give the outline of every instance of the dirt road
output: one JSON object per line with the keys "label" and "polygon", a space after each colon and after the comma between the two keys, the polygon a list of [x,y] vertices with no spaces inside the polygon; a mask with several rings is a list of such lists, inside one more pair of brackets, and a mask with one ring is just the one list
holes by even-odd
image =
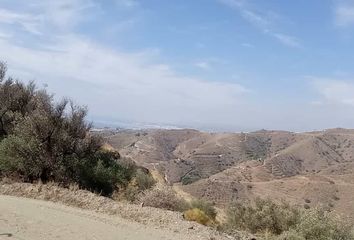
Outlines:
{"label": "dirt road", "polygon": [[105,215],[90,211],[69,207],[54,203],[24,198],[0,195],[0,240],[4,239],[9,240],[13,239],[26,240],[48,240],[52,239],[63,240],[71,239],[80,240],[86,239],[115,240],[137,240],[141,239],[148,240],[173,240],[181,239],[185,240],[192,239],[201,239],[189,230],[182,232],[174,232],[166,230],[156,229],[149,227],[114,216]]}

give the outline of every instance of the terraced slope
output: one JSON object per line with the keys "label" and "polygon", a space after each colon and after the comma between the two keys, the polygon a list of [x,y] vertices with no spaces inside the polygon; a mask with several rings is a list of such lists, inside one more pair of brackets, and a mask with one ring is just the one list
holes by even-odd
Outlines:
{"label": "terraced slope", "polygon": [[330,209],[354,216],[354,205],[349,203],[354,200],[354,130],[340,129],[331,129],[323,131],[303,133],[296,133],[281,131],[260,131],[249,133],[208,133],[191,130],[166,130],[128,131],[120,132],[107,138],[108,143],[119,151],[122,156],[133,159],[138,163],[159,173],[167,184],[178,184],[180,189],[193,196],[207,199],[223,206],[236,199],[252,199],[258,196],[268,196],[275,199],[284,199],[308,207],[320,204]]}

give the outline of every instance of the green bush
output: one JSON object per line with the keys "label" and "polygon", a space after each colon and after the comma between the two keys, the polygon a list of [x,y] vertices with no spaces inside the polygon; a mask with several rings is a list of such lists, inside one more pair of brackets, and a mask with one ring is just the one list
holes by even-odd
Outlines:
{"label": "green bush", "polygon": [[79,150],[71,154],[56,156],[51,156],[36,137],[27,137],[20,133],[17,135],[11,135],[0,142],[0,171],[3,176],[11,177],[15,177],[21,181],[30,182],[37,180],[42,180],[43,182],[52,181],[58,182],[66,185],[76,182],[83,188],[106,195],[110,195],[118,185],[126,185],[135,173],[135,165],[127,166],[119,163],[119,154],[99,149],[91,152],[88,148],[86,153],[79,154]]}
{"label": "green bush", "polygon": [[280,204],[277,204],[268,199],[264,200],[259,198],[257,198],[254,203],[247,203],[237,202],[231,205],[228,210],[227,215],[227,228],[232,229],[236,229],[249,231],[252,233],[269,232],[275,234],[279,234],[290,229],[291,227],[296,225],[300,218],[300,211],[298,208],[290,206],[290,205],[284,202]]}
{"label": "green bush", "polygon": [[136,172],[135,175],[136,183],[139,190],[142,191],[149,189],[154,186],[156,182],[155,181],[151,175],[147,172],[142,169],[139,168]]}
{"label": "green bush", "polygon": [[262,234],[266,239],[279,240],[354,240],[353,226],[343,221],[339,218],[321,209],[315,209],[305,210],[298,207],[292,206],[286,203],[277,204],[269,200],[256,199],[254,203],[245,203],[237,202],[230,207],[227,214],[227,224],[223,227],[228,231],[241,230],[245,230],[255,234]]}
{"label": "green bush", "polygon": [[26,85],[18,81],[14,81],[10,78],[6,78],[6,65],[0,62],[0,177],[11,177],[21,181],[30,182],[39,180],[43,182],[54,181],[67,186],[73,183],[77,183],[82,187],[108,196],[120,185],[126,185],[135,174],[136,168],[134,164],[126,165],[120,161],[119,153],[103,150],[103,142],[100,137],[90,134],[91,125],[86,122],[87,109],[76,105],[66,99],[60,102],[54,102],[53,97],[44,90],[38,90],[33,83]]}
{"label": "green bush", "polygon": [[45,162],[40,161],[36,156],[39,156],[41,151],[40,147],[40,143],[36,138],[30,139],[26,139],[13,135],[9,136],[0,142],[0,170],[3,175],[6,174],[15,175],[27,180],[32,179],[32,176],[39,176],[43,168],[45,168]]}
{"label": "green bush", "polygon": [[118,164],[118,160],[113,157],[111,152],[102,150],[96,153],[90,158],[80,162],[76,168],[78,172],[73,175],[78,177],[77,182],[83,187],[92,191],[100,193],[104,195],[109,195],[115,190],[117,186],[126,186],[132,178],[134,174],[135,170],[135,165],[128,165]]}
{"label": "green bush", "polygon": [[197,175],[188,175],[181,178],[181,182],[184,186],[185,185],[191,184],[201,179],[201,177]]}
{"label": "green bush", "polygon": [[151,188],[155,185],[156,182],[147,170],[140,168],[138,168],[134,175],[131,182],[128,184],[124,190],[124,194],[123,197],[127,200],[131,202],[135,202],[137,198],[142,192]]}
{"label": "green bush", "polygon": [[320,209],[312,209],[314,210],[304,211],[297,225],[291,229],[304,239],[325,240],[329,239],[334,240],[353,240],[354,236],[352,230],[352,225],[346,223],[337,217],[335,217],[328,212]]}
{"label": "green bush", "polygon": [[6,63],[0,62],[0,140],[11,134],[18,121],[20,121],[30,113],[37,108],[39,102],[43,102],[51,97],[47,94],[43,94],[42,95],[43,91],[36,91],[34,83],[30,83],[26,85],[18,81],[14,81],[11,77],[6,78],[6,72],[7,68]]}

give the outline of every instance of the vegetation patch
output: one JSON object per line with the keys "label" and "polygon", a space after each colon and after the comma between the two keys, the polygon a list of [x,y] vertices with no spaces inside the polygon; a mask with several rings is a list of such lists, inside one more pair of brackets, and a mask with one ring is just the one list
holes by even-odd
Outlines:
{"label": "vegetation patch", "polygon": [[289,230],[290,227],[296,224],[299,219],[300,214],[300,210],[286,203],[277,204],[269,200],[265,200],[257,198],[254,203],[245,203],[237,202],[233,204],[228,210],[227,215],[227,223],[230,228],[233,228],[250,231],[252,233],[266,232],[270,232],[275,234],[279,234],[285,231]]}
{"label": "vegetation patch", "polygon": [[188,221],[194,221],[200,223],[200,224],[209,226],[213,224],[214,222],[206,213],[198,208],[192,208],[194,209],[190,209],[184,212],[184,219],[186,219]]}
{"label": "vegetation patch", "polygon": [[54,101],[52,95],[41,89],[37,89],[34,83],[25,84],[6,76],[6,65],[0,61],[0,176],[14,179],[18,181],[29,182],[40,181],[44,183],[52,181],[68,186],[73,183],[77,183],[82,188],[109,196],[120,186],[126,186],[135,174],[137,168],[134,164],[121,161],[119,153],[104,149],[102,139],[96,135],[90,134],[91,125],[84,120],[88,110],[84,107],[78,106],[68,99],[64,99],[58,103]]}
{"label": "vegetation patch", "polygon": [[196,176],[186,176],[181,179],[181,183],[184,185],[192,184],[193,183],[201,179],[200,176],[194,175]]}
{"label": "vegetation patch", "polygon": [[231,205],[227,213],[227,222],[223,228],[230,232],[238,230],[246,231],[263,236],[267,239],[285,240],[296,240],[298,239],[305,240],[309,239],[314,240],[354,240],[353,226],[345,222],[339,218],[322,209],[314,209],[306,210],[284,203],[278,204],[270,200],[256,199],[254,203],[249,202],[245,203],[238,202]]}
{"label": "vegetation patch", "polygon": [[189,204],[183,199],[177,196],[177,194],[170,188],[166,186],[157,186],[157,187],[147,190],[143,192],[138,196],[137,201],[145,206],[149,206],[152,207],[165,209],[173,211],[178,211],[182,212],[189,208]]}
{"label": "vegetation patch", "polygon": [[155,181],[147,169],[138,168],[133,178],[129,183],[124,190],[123,194],[123,198],[131,202],[135,202],[137,198],[142,192],[151,188],[155,185]]}
{"label": "vegetation patch", "polygon": [[193,200],[192,202],[191,200],[190,207],[192,209],[198,209],[202,211],[207,215],[210,219],[215,220],[217,213],[215,208],[212,203],[202,200]]}

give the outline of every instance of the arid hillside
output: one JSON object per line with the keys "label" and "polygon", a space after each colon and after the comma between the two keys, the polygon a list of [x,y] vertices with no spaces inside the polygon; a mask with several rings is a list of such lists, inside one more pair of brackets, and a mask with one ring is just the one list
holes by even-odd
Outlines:
{"label": "arid hillside", "polygon": [[332,129],[323,131],[302,133],[296,133],[281,131],[260,131],[249,133],[208,133],[187,129],[183,130],[127,130],[106,134],[107,144],[118,150],[123,157],[130,158],[139,164],[150,169],[169,185],[174,185],[185,194],[211,201],[220,206],[225,206],[235,199],[252,199],[258,196],[265,197],[270,197],[277,200],[284,199],[307,208],[319,205],[349,216],[354,217],[354,163],[354,130],[342,129]]}

